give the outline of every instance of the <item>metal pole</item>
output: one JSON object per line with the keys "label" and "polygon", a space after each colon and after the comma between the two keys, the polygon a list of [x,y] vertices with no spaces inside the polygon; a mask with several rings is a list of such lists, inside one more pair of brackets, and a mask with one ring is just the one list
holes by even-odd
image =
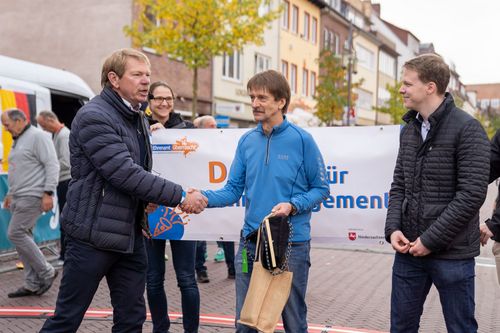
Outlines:
{"label": "metal pole", "polygon": [[348,51],[347,82],[347,90],[348,88],[347,96],[347,100],[346,125],[350,127],[350,118],[351,100],[351,96],[352,74],[352,58],[353,30],[353,25],[351,20],[349,27],[348,44]]}

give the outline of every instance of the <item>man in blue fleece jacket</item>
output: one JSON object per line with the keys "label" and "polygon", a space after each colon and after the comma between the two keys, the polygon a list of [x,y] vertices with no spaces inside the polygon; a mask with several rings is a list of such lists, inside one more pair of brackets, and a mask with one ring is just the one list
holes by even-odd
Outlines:
{"label": "man in blue fleece jacket", "polygon": [[[293,227],[291,252],[289,260],[289,269],[293,274],[292,288],[289,299],[282,313],[285,331],[296,333],[307,332],[307,309],[305,300],[310,262],[310,222],[312,209],[329,195],[329,186],[326,179],[323,158],[312,136],[307,132],[287,121],[285,116],[290,100],[290,88],[285,78],[276,71],[270,70],[255,75],[248,83],[247,87],[252,103],[253,114],[258,126],[244,134],[239,142],[226,185],[220,190],[202,192],[208,199],[208,207],[221,207],[230,205],[238,201],[244,192],[246,196],[246,206],[245,217],[239,249],[235,260],[236,276],[236,319],[239,319],[241,311],[248,288],[252,269],[252,260],[248,260],[248,272],[243,272],[242,253],[244,247],[249,255],[255,253],[255,242],[246,239],[258,226],[265,216],[272,212],[277,216],[289,216]],[[235,332],[257,332],[238,323]]]}

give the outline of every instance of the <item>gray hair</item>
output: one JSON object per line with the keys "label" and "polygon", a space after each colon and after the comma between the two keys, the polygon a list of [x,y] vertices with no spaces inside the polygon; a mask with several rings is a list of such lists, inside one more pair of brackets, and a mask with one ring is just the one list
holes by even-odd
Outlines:
{"label": "gray hair", "polygon": [[45,110],[38,113],[38,116],[42,117],[44,119],[50,119],[54,120],[59,121],[59,120],[56,114],[52,111],[48,110]]}
{"label": "gray hair", "polygon": [[204,124],[209,120],[213,120],[215,123],[216,121],[214,117],[209,115],[204,115],[206,116],[202,116],[194,120],[194,123],[195,127],[200,128],[204,128]]}
{"label": "gray hair", "polygon": [[15,108],[10,108],[12,109],[5,110],[4,112],[9,119],[13,121],[19,121],[17,120],[27,121],[27,118],[23,111],[19,109]]}

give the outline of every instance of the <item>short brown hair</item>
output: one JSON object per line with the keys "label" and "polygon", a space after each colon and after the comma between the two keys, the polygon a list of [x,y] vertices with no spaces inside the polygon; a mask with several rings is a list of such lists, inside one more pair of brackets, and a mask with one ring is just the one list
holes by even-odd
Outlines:
{"label": "short brown hair", "polygon": [[438,94],[442,95],[445,93],[450,80],[450,71],[449,67],[441,56],[431,53],[423,54],[409,60],[402,66],[405,68],[417,72],[419,79],[424,83],[434,82],[436,85]]}
{"label": "short brown hair", "polygon": [[128,48],[124,48],[115,51],[106,59],[104,63],[102,68],[101,79],[101,85],[103,89],[106,86],[111,86],[107,75],[111,72],[115,73],[121,78],[125,72],[125,68],[127,60],[130,57],[134,58],[145,63],[150,66],[150,62],[146,55],[139,51],[134,49]]}
{"label": "short brown hair", "polygon": [[268,70],[263,72],[262,72],[255,75],[248,81],[247,86],[247,90],[249,91],[253,89],[262,89],[268,92],[273,96],[276,101],[284,98],[286,101],[281,113],[286,114],[290,101],[291,96],[290,87],[286,79],[283,75],[278,72],[274,70]]}
{"label": "short brown hair", "polygon": [[172,96],[175,100],[176,97],[174,93],[172,88],[164,81],[156,81],[150,85],[148,93],[148,101],[149,101],[154,97],[153,94],[154,90],[158,87],[162,86],[170,90]]}

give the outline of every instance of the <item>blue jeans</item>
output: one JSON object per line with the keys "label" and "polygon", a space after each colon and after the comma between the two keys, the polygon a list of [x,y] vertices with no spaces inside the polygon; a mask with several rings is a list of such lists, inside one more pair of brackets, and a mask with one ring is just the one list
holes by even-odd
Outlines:
{"label": "blue jeans", "polygon": [[[173,264],[179,289],[181,293],[182,313],[184,332],[189,333],[194,333],[198,332],[199,323],[200,301],[200,296],[195,276],[195,261],[196,241],[170,240]],[[146,286],[149,306],[153,323],[153,333],[163,333],[168,332],[170,325],[170,321],[168,317],[168,311],[167,300],[164,287],[165,271],[165,240],[146,240],[146,250],[148,257],[147,282]]]}
{"label": "blue jeans", "polygon": [[[296,333],[307,333],[307,307],[305,301],[310,264],[310,241],[293,243],[289,260],[289,269],[293,274],[292,286],[289,298],[282,313],[282,318],[285,330],[285,332]],[[253,264],[252,260],[248,259],[248,273],[242,273],[242,250],[244,246],[243,238],[241,239],[235,262],[236,274],[236,320],[239,319],[250,281]],[[257,332],[257,331],[241,324],[236,324],[236,333]],[[251,253],[254,257],[256,244],[251,242],[247,242],[247,253]]]}
{"label": "blue jeans", "polygon": [[420,319],[426,297],[433,283],[438,291],[448,333],[463,332],[472,333],[477,332],[478,326],[474,316],[475,307],[474,294],[475,263],[474,259],[450,260],[421,257],[416,257],[406,254],[396,253],[393,267],[391,305],[391,333],[405,333],[418,332]]}

